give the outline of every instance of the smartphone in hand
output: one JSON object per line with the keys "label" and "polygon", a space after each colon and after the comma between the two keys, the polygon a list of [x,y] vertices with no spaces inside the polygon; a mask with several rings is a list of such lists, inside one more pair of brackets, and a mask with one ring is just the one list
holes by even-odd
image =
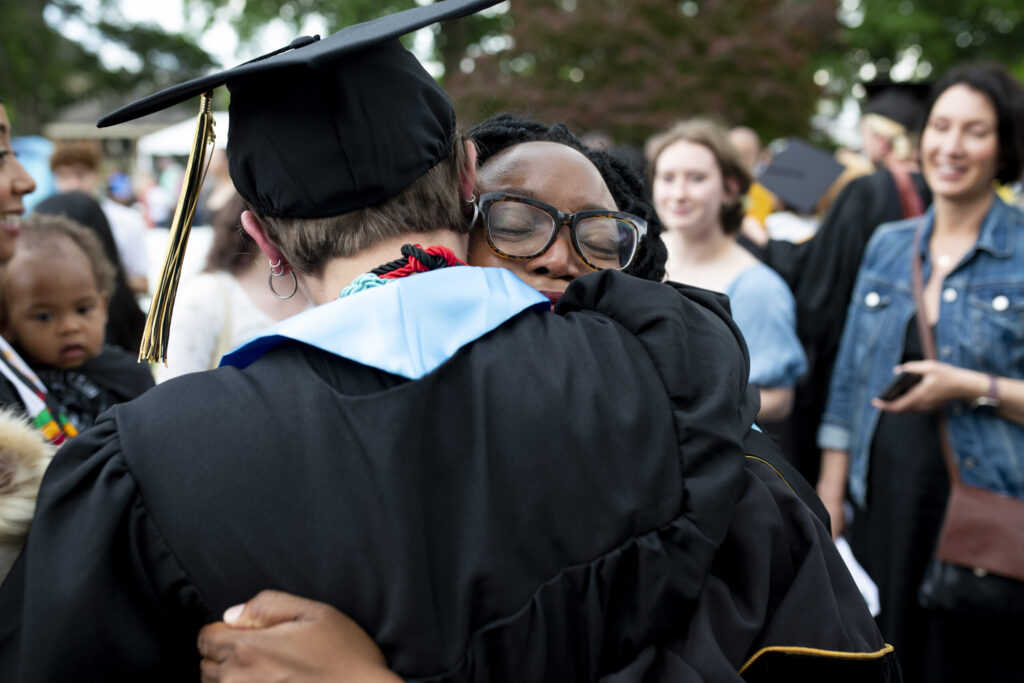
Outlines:
{"label": "smartphone in hand", "polygon": [[884,401],[892,401],[906,393],[909,389],[915,385],[922,379],[922,375],[917,373],[905,372],[900,372],[892,381],[879,395],[878,398]]}

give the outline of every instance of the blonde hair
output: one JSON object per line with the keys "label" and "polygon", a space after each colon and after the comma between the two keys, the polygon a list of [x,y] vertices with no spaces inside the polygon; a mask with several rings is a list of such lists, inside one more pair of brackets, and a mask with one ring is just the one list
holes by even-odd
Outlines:
{"label": "blonde hair", "polygon": [[268,217],[254,211],[270,238],[280,249],[291,265],[298,271],[314,275],[320,274],[325,264],[331,259],[349,257],[383,240],[414,232],[427,233],[443,229],[464,233],[469,231],[469,222],[463,208],[464,200],[460,191],[462,173],[468,169],[469,159],[463,134],[456,134],[450,155],[437,164],[401,192],[377,205],[365,207],[340,215],[318,218]]}
{"label": "blonde hair", "polygon": [[728,132],[724,127],[709,119],[696,118],[678,122],[667,130],[650,138],[645,146],[645,153],[648,163],[648,179],[653,184],[659,157],[667,148],[677,142],[684,141],[704,146],[713,154],[728,191],[728,181],[735,181],[737,192],[735,199],[722,207],[720,218],[723,229],[726,234],[733,234],[739,230],[745,215],[744,199],[752,183],[752,178],[738,151],[730,140]]}
{"label": "blonde hair", "polygon": [[22,222],[22,230],[18,240],[18,249],[25,250],[36,248],[46,249],[63,238],[69,240],[85,254],[96,281],[97,288],[101,294],[108,297],[113,293],[116,283],[116,268],[107,256],[96,232],[80,223],[63,215],[57,215],[34,213]]}
{"label": "blonde hair", "polygon": [[887,140],[890,146],[888,160],[904,161],[909,159],[913,156],[915,145],[907,128],[898,122],[876,113],[863,114],[861,124],[865,130],[869,131]]}

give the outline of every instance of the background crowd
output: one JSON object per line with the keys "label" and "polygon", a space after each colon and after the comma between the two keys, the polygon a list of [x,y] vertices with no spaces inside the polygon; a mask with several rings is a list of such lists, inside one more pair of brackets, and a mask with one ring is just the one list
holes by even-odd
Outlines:
{"label": "background crowd", "polygon": [[[503,266],[556,302],[572,279],[605,267],[724,293],[749,352],[749,381],[759,393],[758,423],[817,492],[830,515],[833,537],[845,536],[880,594],[879,626],[909,681],[1019,680],[1024,673],[1012,642],[1024,623],[1024,613],[953,614],[922,604],[919,593],[941,532],[950,485],[940,443],[947,432],[964,482],[1024,500],[1024,201],[1024,87],[1006,68],[988,63],[960,65],[926,85],[871,82],[859,129],[861,148],[823,151],[794,136],[765,145],[745,121],[726,121],[715,112],[675,122],[649,138],[642,150],[561,126],[552,128],[509,113],[488,119],[468,132],[479,149],[479,183],[471,205],[483,215],[469,235],[469,264]],[[60,143],[49,160],[57,191],[23,217],[24,199],[36,186],[11,151],[12,124],[0,104],[0,329],[3,333],[0,400],[57,446],[91,426],[107,407],[142,396],[156,382],[216,367],[223,355],[273,324],[318,304],[303,296],[283,297],[275,273],[241,223],[245,204],[231,183],[222,154],[213,158],[198,217],[213,234],[204,265],[184,274],[166,367],[134,364],[154,278],[149,236],[160,230],[143,201],[106,181],[99,148],[82,141]],[[603,204],[615,205],[620,242],[611,256],[576,233],[528,248],[489,226],[505,212],[523,221],[564,221],[565,196],[553,192],[532,202],[498,195],[504,185],[486,172],[488,161],[504,152],[511,136],[518,142],[558,144],[590,159]],[[52,451],[45,448],[0,466],[0,539],[13,561],[31,519],[31,494]],[[541,165],[569,164],[568,152],[542,148]],[[911,374],[916,382],[889,396],[885,390],[899,372]],[[180,185],[181,166],[170,160],[164,168],[167,186]],[[922,297],[915,302],[913,259],[922,263]],[[927,337],[934,338],[935,358],[927,355]],[[524,165],[537,148],[522,149]]]}

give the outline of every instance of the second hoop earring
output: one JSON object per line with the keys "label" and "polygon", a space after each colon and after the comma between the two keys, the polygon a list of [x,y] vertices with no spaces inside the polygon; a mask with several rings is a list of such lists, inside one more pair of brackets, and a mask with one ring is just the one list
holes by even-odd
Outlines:
{"label": "second hoop earring", "polygon": [[273,295],[280,299],[290,299],[297,293],[297,278],[293,269],[286,272],[292,276],[293,284],[291,290],[285,295],[278,293],[274,286],[274,278],[285,276],[284,268],[279,261],[276,266],[271,263],[271,269],[268,275],[268,286]]}

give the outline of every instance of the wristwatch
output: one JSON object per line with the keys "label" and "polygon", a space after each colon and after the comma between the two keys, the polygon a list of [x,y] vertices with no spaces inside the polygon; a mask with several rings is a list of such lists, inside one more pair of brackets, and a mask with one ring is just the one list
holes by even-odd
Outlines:
{"label": "wristwatch", "polygon": [[997,377],[993,374],[988,374],[989,382],[988,390],[985,394],[978,397],[968,404],[971,409],[976,409],[982,407],[988,407],[994,409],[1000,408],[1001,401],[998,395]]}

